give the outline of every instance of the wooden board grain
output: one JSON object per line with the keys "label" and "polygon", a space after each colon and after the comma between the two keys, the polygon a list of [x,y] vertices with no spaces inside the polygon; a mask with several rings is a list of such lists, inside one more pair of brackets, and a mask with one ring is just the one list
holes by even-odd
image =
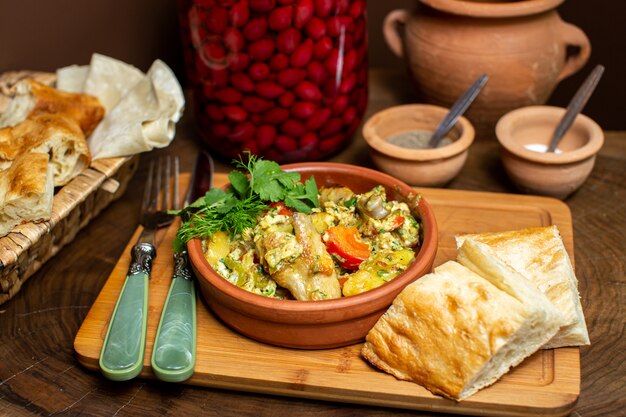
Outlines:
{"label": "wooden board grain", "polygon": [[[203,303],[198,302],[198,318],[197,364],[194,376],[185,383],[194,385],[315,399],[473,415],[498,416],[550,416],[567,415],[578,397],[580,388],[579,348],[564,348],[537,352],[490,387],[459,403],[433,395],[419,385],[398,380],[369,366],[359,355],[361,344],[336,349],[307,351],[274,347],[251,340],[231,330],[219,321]],[[440,232],[440,244],[435,265],[456,257],[455,234],[507,230],[535,226],[557,224],[573,262],[573,241],[571,217],[568,207],[560,201],[541,197],[435,189],[419,189],[434,209]],[[89,369],[98,370],[98,360],[109,319],[128,269],[130,248],[138,235],[138,230],[115,267],[76,336],[74,347],[80,363]],[[150,284],[150,301],[146,353],[141,378],[154,379],[150,366],[151,349],[161,311],[169,286],[172,269],[171,241],[177,229],[174,225],[163,233]],[[216,184],[224,183],[226,176],[217,174]]]}

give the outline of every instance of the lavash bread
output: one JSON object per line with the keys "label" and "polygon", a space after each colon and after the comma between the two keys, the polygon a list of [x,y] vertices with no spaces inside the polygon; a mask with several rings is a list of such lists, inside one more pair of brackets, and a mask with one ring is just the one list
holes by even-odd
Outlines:
{"label": "lavash bread", "polygon": [[478,266],[484,277],[455,261],[448,261],[408,286],[397,296],[392,305],[367,335],[361,353],[370,363],[399,379],[416,382],[436,394],[459,401],[470,396],[480,389],[493,383],[511,368],[536,351],[558,331],[561,321],[559,313],[543,295],[512,269],[473,242],[468,242],[468,248],[460,248],[472,265]]}
{"label": "lavash bread", "polygon": [[50,162],[53,166],[54,186],[60,186],[64,185],[80,172],[88,167],[90,162],[90,153],[82,131],[77,121],[63,113],[58,114],[40,114],[32,116],[13,127],[6,127],[0,130],[0,169],[7,169],[18,156],[30,152],[39,152],[51,154]]}
{"label": "lavash bread", "polygon": [[0,117],[0,127],[13,126],[28,118],[41,114],[52,113],[56,114],[63,113],[77,121],[85,136],[89,136],[104,116],[105,110],[96,97],[90,95],[64,92],[33,80],[22,80],[16,86],[16,94],[6,110]]}
{"label": "lavash bread", "polygon": [[54,186],[53,185],[52,167],[48,162],[48,153],[25,153],[17,157],[9,168],[0,172],[0,236],[6,235],[17,225],[25,221],[36,221],[47,220],[51,217]]}
{"label": "lavash bread", "polygon": [[564,325],[555,336],[544,348],[556,348],[566,346],[588,345],[590,342],[578,291],[578,283],[571,262],[556,226],[549,226],[510,231],[476,234],[469,234],[457,236],[457,246],[461,246],[465,240],[469,238],[487,245],[492,249],[495,255],[508,264],[526,278],[537,288],[546,295],[562,314],[564,318]]}

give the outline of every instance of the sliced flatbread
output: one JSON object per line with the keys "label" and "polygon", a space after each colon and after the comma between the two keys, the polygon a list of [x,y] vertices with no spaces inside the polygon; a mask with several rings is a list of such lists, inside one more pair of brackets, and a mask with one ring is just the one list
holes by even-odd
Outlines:
{"label": "sliced flatbread", "polygon": [[53,193],[54,189],[53,182],[52,167],[48,162],[48,153],[26,153],[17,157],[9,168],[0,172],[0,236],[5,236],[16,226],[25,221],[39,221],[51,219]]}
{"label": "sliced flatbread", "polygon": [[[450,260],[408,286],[397,296],[392,305],[367,335],[361,354],[372,364],[400,379],[416,382],[434,393],[459,401],[468,397],[480,389],[493,383],[511,368],[536,351],[558,331],[561,319],[557,311],[543,295],[503,263],[485,269],[498,271],[483,277],[455,261]],[[497,258],[489,258],[478,261],[490,263]]]}
{"label": "sliced flatbread", "polygon": [[578,283],[571,262],[556,226],[549,226],[510,231],[456,236],[458,247],[468,238],[486,244],[493,250],[494,254],[508,264],[525,277],[537,288],[546,295],[559,310],[563,316],[565,321],[563,327],[544,348],[554,348],[566,346],[588,345],[590,342],[578,291]]}
{"label": "sliced flatbread", "polygon": [[85,94],[70,93],[58,90],[33,80],[22,80],[16,86],[16,94],[6,110],[0,117],[0,128],[14,126],[28,118],[47,113],[63,114],[76,120],[85,136],[89,136],[104,116],[105,110],[96,97]]}
{"label": "sliced flatbread", "polygon": [[90,165],[90,153],[82,131],[78,123],[73,119],[62,114],[41,114],[30,117],[13,127],[7,127],[0,129],[0,169],[8,169],[20,155],[32,152],[46,153],[50,155],[50,162],[53,168],[53,180],[55,187],[64,185]]}

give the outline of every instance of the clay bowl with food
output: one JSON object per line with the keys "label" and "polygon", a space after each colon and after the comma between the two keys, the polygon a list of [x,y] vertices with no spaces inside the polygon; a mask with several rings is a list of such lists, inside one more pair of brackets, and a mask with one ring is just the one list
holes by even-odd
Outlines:
{"label": "clay bowl with food", "polygon": [[514,110],[504,115],[496,124],[496,135],[502,147],[501,160],[508,175],[521,192],[542,195],[563,199],[569,196],[583,184],[591,172],[595,163],[595,158],[604,143],[604,135],[600,126],[590,118],[582,114],[578,115],[559,143],[556,152],[545,152],[555,129],[567,109],[550,106],[529,106]]}
{"label": "clay bowl with food", "polygon": [[363,128],[363,135],[369,146],[371,158],[376,166],[383,171],[409,184],[416,186],[436,187],[443,186],[456,177],[464,165],[468,155],[468,150],[475,137],[475,130],[467,118],[461,116],[437,148],[418,149],[430,136],[450,109],[438,106],[423,104],[411,104],[391,107],[375,114],[368,119]]}
{"label": "clay bowl with food", "polygon": [[[433,210],[424,199],[419,198],[412,208],[412,213],[421,226],[419,246],[415,248],[415,257],[404,272],[383,285],[360,294],[328,300],[312,301],[284,300],[269,298],[247,291],[231,283],[215,272],[204,256],[201,239],[193,239],[188,244],[188,251],[191,264],[196,274],[202,296],[213,312],[227,325],[250,338],[273,345],[305,349],[320,349],[344,346],[360,342],[391,304],[395,297],[405,286],[431,271],[437,250],[438,240],[437,226]],[[379,185],[384,186],[388,201],[393,200],[407,202],[415,192],[410,186],[381,172],[356,166],[333,163],[312,162],[284,165],[282,170],[300,172],[303,182],[314,175],[318,187],[340,184],[349,187],[356,193],[364,193]]]}

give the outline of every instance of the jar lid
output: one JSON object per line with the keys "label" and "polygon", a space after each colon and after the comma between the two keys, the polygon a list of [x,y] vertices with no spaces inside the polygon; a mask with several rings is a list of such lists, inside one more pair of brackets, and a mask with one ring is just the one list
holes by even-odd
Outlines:
{"label": "jar lid", "polygon": [[433,8],[441,11],[458,15],[477,17],[485,17],[489,18],[527,16],[540,13],[554,9],[561,4],[564,0],[525,0],[521,1],[501,0],[420,0],[420,2]]}

